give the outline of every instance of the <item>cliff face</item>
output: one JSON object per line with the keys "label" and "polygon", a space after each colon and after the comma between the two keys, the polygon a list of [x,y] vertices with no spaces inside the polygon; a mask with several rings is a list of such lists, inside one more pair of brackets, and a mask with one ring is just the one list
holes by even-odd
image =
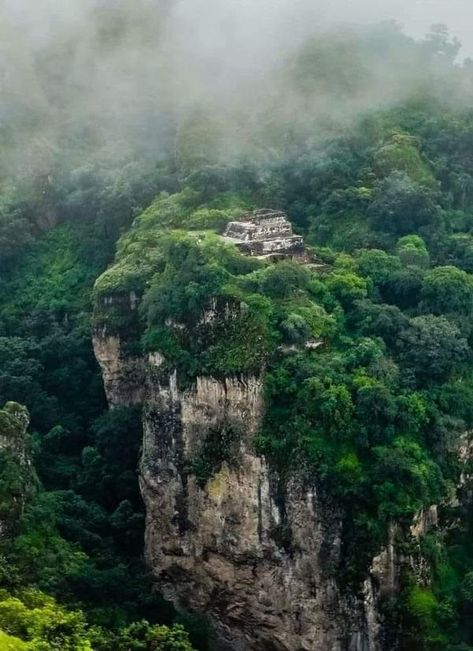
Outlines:
{"label": "cliff face", "polygon": [[0,469],[7,474],[2,486],[8,492],[4,493],[0,489],[0,542],[11,535],[14,531],[24,506],[25,501],[31,489],[32,479],[32,470],[26,447],[26,434],[29,423],[29,415],[26,408],[14,402],[8,402],[0,411]]}
{"label": "cliff face", "polygon": [[[389,596],[398,590],[401,563],[406,562],[416,571],[415,560],[398,558],[394,541],[399,532],[394,524],[387,546],[375,559],[360,591],[356,594],[336,581],[334,569],[343,565],[343,514],[326,495],[320,494],[314,479],[280,477],[266,459],[255,451],[255,439],[261,431],[265,410],[262,387],[266,356],[261,353],[262,330],[247,318],[249,305],[234,297],[212,296],[193,321],[178,323],[168,314],[162,324],[167,330],[167,340],[161,336],[149,347],[153,350],[168,349],[177,361],[172,362],[159,352],[141,353],[138,343],[141,333],[137,293],[102,291],[96,306],[95,354],[101,366],[110,406],[141,404],[143,409],[143,445],[140,480],[147,513],[145,551],[160,591],[179,607],[199,612],[209,617],[215,631],[214,648],[220,651],[380,651],[385,648],[379,610],[380,597]],[[229,224],[223,240],[232,241],[244,254],[266,260],[290,259],[312,267],[317,266],[283,213],[272,211],[257,211]],[[215,349],[220,356],[243,359],[245,371],[232,375],[215,361]],[[310,339],[302,343],[278,347],[280,355],[301,348],[315,350],[322,342]],[[193,363],[183,368],[168,342],[179,342]],[[428,516],[421,514],[414,537],[425,528]],[[113,271],[119,277],[135,267],[126,265]],[[149,266],[148,274],[159,262],[159,256]]]}
{"label": "cliff face", "polygon": [[95,337],[95,351],[102,368],[106,391],[111,405],[142,403],[144,437],[141,464],[141,485],[147,513],[146,554],[160,590],[178,606],[192,609],[209,616],[216,630],[215,648],[224,650],[313,651],[373,651],[381,648],[376,604],[379,578],[388,585],[394,584],[394,564],[387,559],[378,559],[378,570],[366,579],[363,596],[343,593],[328,570],[337,565],[341,554],[341,516],[318,495],[316,488],[294,480],[282,490],[279,479],[253,450],[253,439],[260,427],[263,414],[262,381],[258,376],[215,378],[201,376],[185,387],[179,387],[175,372],[166,372],[164,360],[158,353],[139,358],[124,354],[124,341],[101,330]]}

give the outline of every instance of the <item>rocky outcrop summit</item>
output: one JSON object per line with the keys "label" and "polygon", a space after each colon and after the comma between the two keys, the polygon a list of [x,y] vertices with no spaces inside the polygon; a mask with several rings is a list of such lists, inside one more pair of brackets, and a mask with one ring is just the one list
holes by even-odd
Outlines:
{"label": "rocky outcrop summit", "polygon": [[[395,643],[387,638],[380,614],[380,599],[397,593],[404,562],[415,570],[415,560],[400,558],[397,545],[398,530],[394,524],[384,549],[375,557],[354,589],[338,579],[346,563],[346,513],[322,489],[315,473],[296,468],[278,470],[258,451],[257,440],[263,429],[265,414],[264,376],[268,362],[260,329],[247,327],[250,304],[237,294],[210,294],[190,319],[185,309],[161,316],[151,340],[141,317],[146,301],[146,281],[133,285],[123,282],[102,285],[96,303],[94,344],[110,406],[141,405],[143,432],[140,483],[146,510],[145,553],[159,591],[179,608],[198,612],[209,619],[215,632],[212,651],[395,651]],[[288,259],[318,267],[282,212],[261,209],[230,223],[223,238],[235,244],[243,254],[273,261]],[[304,348],[313,355],[324,342],[310,338],[304,343],[278,345],[276,355],[285,355]],[[213,364],[214,358],[203,354],[216,349],[220,360],[227,355],[228,364],[240,355],[240,366]],[[114,270],[119,279],[136,270],[134,257]],[[436,518],[423,513],[411,535],[417,536]],[[149,254],[145,278],[149,279],[162,260]],[[140,344],[152,341],[144,353]],[[261,310],[261,302],[251,308]]]}
{"label": "rocky outcrop summit", "polygon": [[224,234],[224,239],[236,245],[242,253],[261,258],[270,258],[275,260],[283,258],[303,259],[307,257],[303,237],[293,233],[292,226],[284,212],[267,209],[260,209],[243,215],[239,220],[230,222]]}
{"label": "rocky outcrop summit", "polygon": [[375,570],[366,578],[361,595],[342,589],[330,569],[340,564],[342,549],[342,514],[319,491],[315,484],[295,478],[285,484],[264,458],[255,452],[254,439],[261,427],[264,414],[263,383],[260,374],[221,378],[202,376],[182,385],[175,370],[171,372],[161,353],[133,354],[123,336],[103,328],[94,335],[95,352],[103,372],[105,387],[110,405],[142,404],[143,442],[140,477],[141,488],[146,507],[146,528],[145,553],[159,590],[179,608],[190,609],[208,617],[215,631],[214,650],[222,651],[378,651],[382,650],[377,603],[380,579],[388,585],[396,583],[389,570],[395,563],[380,562],[382,575]]}

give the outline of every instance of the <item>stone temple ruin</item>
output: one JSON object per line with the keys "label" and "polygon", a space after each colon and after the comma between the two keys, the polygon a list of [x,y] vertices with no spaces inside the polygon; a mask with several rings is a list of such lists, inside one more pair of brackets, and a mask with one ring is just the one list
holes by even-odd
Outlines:
{"label": "stone temple ruin", "polygon": [[293,233],[292,226],[284,212],[267,209],[260,209],[243,215],[240,220],[229,223],[223,237],[227,241],[235,244],[243,254],[276,261],[287,258],[304,262],[308,261],[308,255],[304,243],[303,237]]}

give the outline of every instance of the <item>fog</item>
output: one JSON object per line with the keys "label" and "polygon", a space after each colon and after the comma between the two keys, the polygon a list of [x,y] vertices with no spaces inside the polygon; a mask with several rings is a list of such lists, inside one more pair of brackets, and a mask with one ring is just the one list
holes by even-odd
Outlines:
{"label": "fog", "polygon": [[[220,131],[224,155],[244,149],[264,120],[305,120],[307,115],[320,125],[328,114],[334,119],[349,119],[370,107],[392,103],[413,92],[416,86],[435,85],[442,62],[420,66],[409,39],[393,39],[389,51],[376,54],[383,46],[383,31],[373,41],[374,55],[361,51],[352,72],[353,61],[347,46],[353,37],[353,27],[362,31],[383,21],[396,21],[412,38],[423,39],[431,24],[444,23],[449,26],[451,36],[463,39],[463,47],[457,58],[459,68],[464,57],[473,53],[473,39],[468,33],[473,17],[473,5],[467,0],[336,0],[330,3],[320,0],[0,0],[0,132],[14,128],[12,161],[32,169],[44,167],[60,148],[66,156],[81,158],[83,152],[77,142],[90,143],[116,157],[119,151],[156,152],[167,150],[184,122],[195,111],[214,121]],[[334,45],[324,72],[317,78],[317,56],[308,68],[313,79],[311,93],[296,87],[286,77],[299,47],[310,37],[317,48],[317,38],[327,46],[327,33],[333,34]],[[358,73],[362,82],[351,94],[344,91]],[[327,83],[327,75],[340,75],[339,83]]]}
{"label": "fog", "polygon": [[338,2],[328,3],[324,7],[320,7],[319,15],[321,21],[331,25],[343,22],[349,22],[353,24],[367,24],[387,20],[393,20],[399,23],[407,33],[415,37],[422,37],[433,24],[443,24],[449,27],[450,33],[461,41],[462,46],[461,57],[473,57],[473,3],[468,0],[378,0],[339,0]]}

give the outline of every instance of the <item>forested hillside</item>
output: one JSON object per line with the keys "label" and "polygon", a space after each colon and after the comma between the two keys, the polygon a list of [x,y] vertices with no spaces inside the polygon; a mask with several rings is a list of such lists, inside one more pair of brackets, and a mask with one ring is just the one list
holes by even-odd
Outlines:
{"label": "forested hillside", "polygon": [[[394,26],[311,38],[273,72],[271,101],[249,116],[240,105],[228,119],[219,108],[168,106],[153,125],[153,114],[119,142],[106,124],[70,120],[70,86],[50,82],[62,50],[45,52],[29,69],[38,100],[33,109],[12,89],[0,125],[0,403],[25,405],[31,419],[23,455],[1,442],[16,430],[9,410],[0,411],[0,523],[0,580],[0,649],[128,651],[207,649],[208,623],[199,615],[177,612],[155,592],[143,558],[144,516],[137,471],[142,437],[138,407],[108,409],[91,341],[92,327],[133,328],[135,350],[161,352],[184,386],[201,373],[217,377],[242,374],[264,365],[266,417],[254,447],[284,479],[298,472],[316,482],[325,497],[343,509],[343,564],[329,569],[341,584],[355,592],[396,522],[396,546],[423,560],[423,581],[405,567],[398,595],[385,601],[383,613],[390,649],[437,651],[473,650],[473,544],[469,436],[473,423],[473,68],[455,63],[458,47],[441,28],[417,43]],[[297,233],[302,234],[317,265],[273,264],[244,256],[219,238],[228,222],[249,210],[263,207],[285,210]],[[240,319],[208,340],[176,335],[172,321],[197,329],[203,311],[214,297],[242,302],[248,307]],[[194,461],[192,471],[203,485],[223,462],[231,463],[232,441],[214,442]],[[137,321],[130,325],[118,310],[115,321],[99,307],[108,295],[133,292],[142,299]],[[410,528],[417,514],[437,504],[439,524],[414,541]],[[117,20],[115,28],[94,36],[109,49],[143,26]]]}

